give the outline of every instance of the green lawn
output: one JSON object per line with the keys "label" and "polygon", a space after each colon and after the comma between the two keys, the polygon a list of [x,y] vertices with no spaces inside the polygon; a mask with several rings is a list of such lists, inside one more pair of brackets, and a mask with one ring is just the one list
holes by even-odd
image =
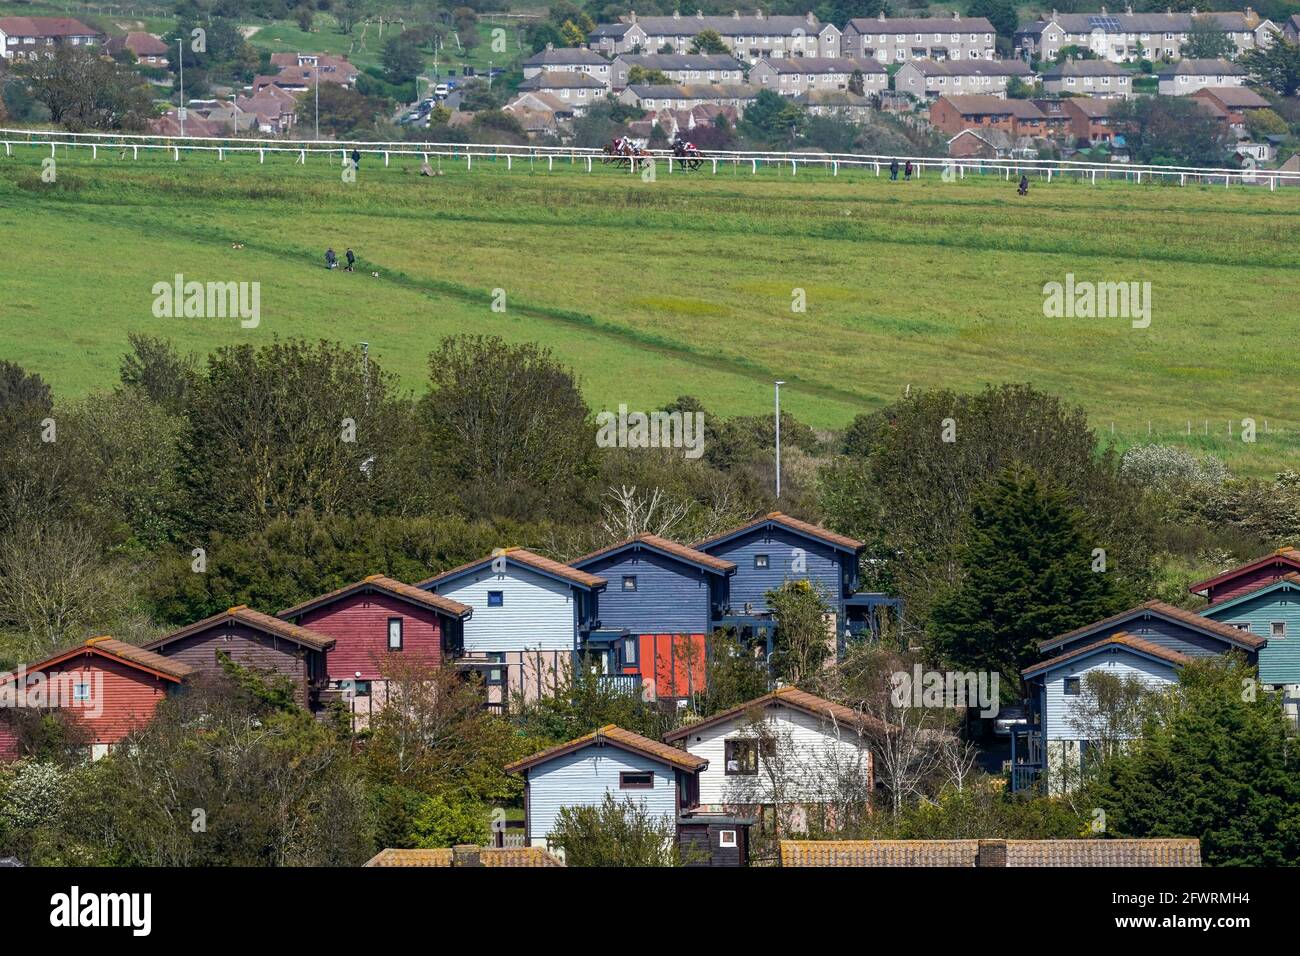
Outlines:
{"label": "green lawn", "polygon": [[[892,183],[869,174],[722,167],[718,175],[665,173],[650,183],[610,168],[539,164],[442,161],[445,177],[420,178],[417,159],[364,158],[358,184],[344,185],[337,167],[317,156],[302,168],[288,158],[170,159],[160,154],[134,163],[108,150],[59,157],[57,185],[41,184],[37,173],[46,150],[24,147],[0,162],[0,236],[7,258],[0,276],[0,355],[41,372],[64,397],[110,386],[129,330],[167,334],[189,350],[286,334],[362,342],[414,392],[423,389],[425,357],[441,335],[470,331],[543,342],[576,368],[593,406],[652,409],[682,393],[696,394],[719,414],[760,413],[770,408],[772,379],[784,379],[783,406],[815,426],[841,427],[858,411],[877,408],[911,388],[1028,381],[1084,405],[1098,429],[1123,444],[1152,436],[1216,452],[1245,474],[1300,467],[1300,359],[1293,332],[1300,298],[1300,191],[1040,183],[1024,201],[1002,179]],[[154,318],[152,286],[178,273],[190,279],[261,282],[261,326],[245,331],[234,320]],[[1151,327],[1137,330],[1127,318],[1044,318],[1043,286],[1071,273],[1079,280],[1151,282]],[[330,273],[320,266],[325,246],[355,248],[365,268],[355,274]],[[1227,439],[1247,416],[1259,423],[1256,444]],[[489,308],[496,288],[506,290],[506,312]],[[791,310],[797,288],[807,297],[806,313]]]}

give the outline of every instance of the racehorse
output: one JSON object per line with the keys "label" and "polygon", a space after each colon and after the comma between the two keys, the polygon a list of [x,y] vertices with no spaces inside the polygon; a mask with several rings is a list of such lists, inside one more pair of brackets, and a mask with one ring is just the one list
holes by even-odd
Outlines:
{"label": "racehorse", "polygon": [[703,160],[702,153],[693,143],[677,138],[673,144],[674,157],[682,160],[682,165],[689,170],[697,170],[702,164]]}

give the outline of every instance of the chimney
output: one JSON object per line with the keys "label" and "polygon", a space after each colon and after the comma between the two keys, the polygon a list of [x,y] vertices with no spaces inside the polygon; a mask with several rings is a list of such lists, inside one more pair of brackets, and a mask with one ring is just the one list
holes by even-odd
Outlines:
{"label": "chimney", "polygon": [[1198,10],[1196,6],[1192,5],[1190,12],[1193,17],[1194,17],[1198,14]]}
{"label": "chimney", "polygon": [[473,845],[455,845],[452,851],[452,867],[482,867],[480,847]]}
{"label": "chimney", "polygon": [[1058,16],[1058,13],[1055,7],[1052,11],[1052,15],[1051,16],[1054,21]]}
{"label": "chimney", "polygon": [[554,46],[553,42],[546,42],[546,51],[554,51]]}
{"label": "chimney", "polygon": [[740,17],[739,11],[737,10],[733,10],[733,18],[738,20]]}
{"label": "chimney", "polygon": [[1005,840],[998,839],[978,840],[976,867],[996,867],[1005,868],[1007,864],[1007,844]]}
{"label": "chimney", "polygon": [[1126,5],[1125,11],[1126,15],[1132,16],[1134,12],[1133,8],[1131,3]]}
{"label": "chimney", "polygon": [[697,10],[697,19],[702,19],[704,15],[703,14],[702,10]]}
{"label": "chimney", "polygon": [[1107,9],[1105,5],[1101,5],[1100,12],[1103,16],[1107,14]]}
{"label": "chimney", "polygon": [[885,13],[882,9],[877,19],[881,22],[885,22],[887,18]]}
{"label": "chimney", "polygon": [[676,19],[680,19],[680,11],[678,10],[674,10],[673,15],[673,19],[678,20]]}
{"label": "chimney", "polygon": [[811,10],[807,12],[806,17],[807,23],[810,25],[816,25],[816,18],[814,13]]}
{"label": "chimney", "polygon": [[635,11],[631,10],[629,15],[630,17],[630,22],[634,25],[637,21],[637,16]]}
{"label": "chimney", "polygon": [[960,15],[958,11],[954,10],[953,15],[953,21],[960,21]]}
{"label": "chimney", "polygon": [[756,8],[755,15],[757,20],[762,20],[764,15],[761,9]]}

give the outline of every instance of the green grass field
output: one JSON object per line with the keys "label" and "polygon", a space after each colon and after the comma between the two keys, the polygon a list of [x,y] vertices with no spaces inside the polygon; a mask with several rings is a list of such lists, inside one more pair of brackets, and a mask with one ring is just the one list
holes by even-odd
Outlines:
{"label": "green grass field", "polygon": [[[660,172],[654,183],[604,167],[517,163],[442,161],[445,177],[419,178],[417,158],[364,158],[358,183],[349,185],[322,156],[296,167],[291,157],[171,158],[163,153],[132,161],[111,150],[60,152],[54,185],[38,178],[46,148],[20,147],[0,162],[0,354],[43,374],[64,397],[112,385],[129,330],[165,334],[191,350],[291,335],[370,343],[371,353],[416,393],[424,387],[426,355],[444,334],[477,331],[545,343],[576,369],[593,406],[650,409],[688,392],[722,415],[769,410],[774,379],[784,379],[783,407],[818,427],[843,427],[856,412],[880,407],[911,388],[977,389],[986,383],[1027,381],[1085,406],[1098,430],[1118,441],[1184,441],[1222,456],[1241,474],[1300,467],[1300,359],[1293,332],[1300,308],[1300,190],[1077,184],[1036,185],[1026,200],[1002,179],[892,183],[871,174],[721,167],[717,175]],[[178,273],[190,279],[261,282],[261,325],[246,331],[235,320],[154,318],[152,286]],[[1151,282],[1151,327],[1135,330],[1128,319],[1044,318],[1043,286],[1071,273],[1079,280]],[[363,266],[355,275],[326,271],[321,256],[327,246],[356,249]],[[1256,444],[1227,439],[1247,416],[1259,423]],[[506,312],[491,311],[493,289],[505,289]],[[791,310],[798,289],[806,296],[806,313]]]}

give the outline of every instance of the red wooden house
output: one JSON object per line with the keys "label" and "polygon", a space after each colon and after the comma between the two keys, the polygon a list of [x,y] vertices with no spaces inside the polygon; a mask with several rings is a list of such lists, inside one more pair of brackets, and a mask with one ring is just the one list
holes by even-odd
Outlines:
{"label": "red wooden house", "polygon": [[1290,547],[1283,547],[1269,554],[1192,585],[1189,589],[1192,593],[1204,595],[1211,604],[1242,595],[1300,570],[1300,550]]}
{"label": "red wooden house", "polygon": [[147,645],[146,649],[191,666],[197,671],[219,676],[225,673],[222,656],[242,667],[287,678],[293,682],[299,705],[315,710],[320,705],[320,693],[327,685],[325,656],[336,642],[330,637],[251,609],[244,604],[187,626]]}
{"label": "red wooden house", "polygon": [[325,654],[328,685],[353,701],[352,710],[368,712],[384,700],[383,684],[389,677],[390,664],[409,662],[436,667],[459,656],[463,643],[463,624],[473,612],[469,606],[382,575],[372,575],[362,580],[280,612],[278,617],[332,638],[335,645]]}
{"label": "red wooden house", "polygon": [[0,759],[16,758],[18,741],[11,725],[4,718],[3,711],[15,706],[32,706],[65,711],[88,732],[91,756],[96,759],[152,718],[158,703],[195,673],[189,665],[108,637],[96,637],[72,649],[21,669],[18,673],[0,676]]}

